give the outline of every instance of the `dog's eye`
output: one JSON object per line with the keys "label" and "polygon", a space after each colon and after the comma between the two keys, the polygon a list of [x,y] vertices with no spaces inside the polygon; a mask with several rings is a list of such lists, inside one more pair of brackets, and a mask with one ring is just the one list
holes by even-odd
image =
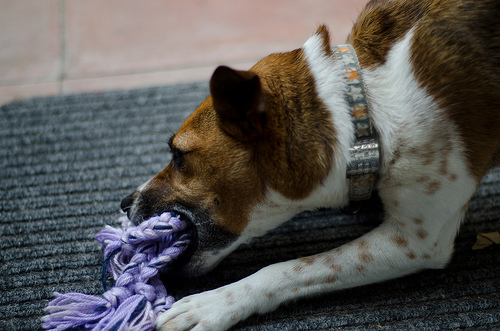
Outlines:
{"label": "dog's eye", "polygon": [[169,140],[168,144],[170,148],[170,152],[172,153],[172,162],[174,166],[177,170],[181,170],[182,166],[183,166],[186,152],[183,151],[177,148],[173,145],[174,136],[171,136]]}
{"label": "dog's eye", "polygon": [[171,150],[172,154],[172,161],[175,167],[180,170],[184,162],[184,157],[185,153],[182,151],[176,148],[172,148]]}

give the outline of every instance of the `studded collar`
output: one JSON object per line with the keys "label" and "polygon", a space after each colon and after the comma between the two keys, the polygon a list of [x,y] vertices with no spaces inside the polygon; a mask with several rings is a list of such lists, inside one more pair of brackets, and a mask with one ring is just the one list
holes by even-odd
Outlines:
{"label": "studded collar", "polygon": [[375,186],[377,174],[379,169],[380,160],[379,143],[377,134],[369,114],[369,106],[367,101],[366,92],[360,67],[354,48],[349,44],[331,47],[337,60],[342,65],[342,69],[344,74],[342,78],[345,82],[346,88],[344,95],[351,117],[355,137],[354,142],[350,147],[350,160],[347,169],[347,177],[350,181],[349,200],[356,201],[366,200],[370,198]]}

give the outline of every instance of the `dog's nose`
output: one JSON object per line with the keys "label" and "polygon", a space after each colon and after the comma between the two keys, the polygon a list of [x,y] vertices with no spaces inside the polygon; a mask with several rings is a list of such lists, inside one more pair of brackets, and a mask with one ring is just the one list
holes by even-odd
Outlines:
{"label": "dog's nose", "polygon": [[134,193],[132,193],[124,198],[121,202],[120,207],[121,208],[123,212],[129,213],[130,210],[134,202]]}

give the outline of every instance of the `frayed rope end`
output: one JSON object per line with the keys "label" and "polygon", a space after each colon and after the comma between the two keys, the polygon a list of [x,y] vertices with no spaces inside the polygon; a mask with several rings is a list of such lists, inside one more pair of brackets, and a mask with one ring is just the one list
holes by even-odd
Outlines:
{"label": "frayed rope end", "polygon": [[153,330],[157,315],[171,307],[174,301],[172,297],[167,295],[166,290],[158,276],[158,271],[174,260],[188,247],[192,237],[192,229],[187,229],[187,222],[181,220],[179,215],[168,212],[150,219],[135,227],[129,227],[125,231],[107,226],[95,238],[104,245],[105,257],[104,276],[107,268],[111,273],[116,282],[115,286],[101,296],[96,296],[77,293],[54,293],[55,298],[45,309],[46,315],[42,317],[42,327],[46,330]]}

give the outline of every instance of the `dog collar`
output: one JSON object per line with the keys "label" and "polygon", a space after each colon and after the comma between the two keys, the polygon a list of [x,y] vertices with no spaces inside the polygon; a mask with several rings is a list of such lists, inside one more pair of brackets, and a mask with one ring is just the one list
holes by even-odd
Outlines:
{"label": "dog collar", "polygon": [[377,134],[369,115],[369,110],[366,96],[366,92],[360,67],[354,48],[350,44],[333,46],[332,49],[336,58],[341,63],[344,74],[342,78],[346,84],[345,97],[351,117],[354,129],[354,134],[355,138],[354,142],[350,147],[350,160],[347,169],[347,177],[350,181],[349,199],[352,201],[366,200],[370,198],[375,185],[376,177],[379,167],[380,162],[379,143]]}

